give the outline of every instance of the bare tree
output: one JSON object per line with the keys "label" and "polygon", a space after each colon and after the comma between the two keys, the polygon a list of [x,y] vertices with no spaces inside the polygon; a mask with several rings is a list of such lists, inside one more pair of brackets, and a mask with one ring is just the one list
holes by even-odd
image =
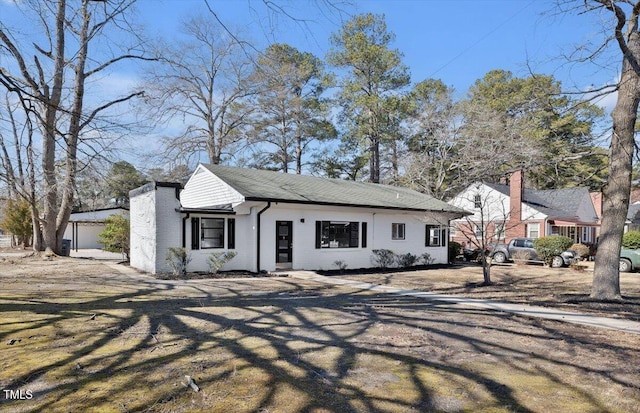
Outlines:
{"label": "bare tree", "polygon": [[[15,4],[24,8],[41,27],[41,37],[19,40],[15,33],[4,24],[0,25],[0,47],[11,62],[0,70],[0,84],[19,98],[26,117],[32,119],[42,137],[42,182],[44,203],[41,215],[34,209],[34,219],[39,220],[39,225],[34,223],[34,240],[40,240],[38,232],[42,231],[42,244],[35,244],[36,249],[45,249],[59,253],[62,246],[62,238],[72,208],[77,167],[78,154],[89,131],[98,134],[97,122],[114,106],[140,96],[143,92],[135,92],[99,102],[93,108],[88,108],[86,94],[92,80],[108,71],[114,65],[125,60],[146,59],[140,52],[140,43],[127,48],[120,48],[106,36],[109,30],[123,31],[137,40],[135,33],[127,21],[126,16],[135,0],[105,0],[101,1],[81,0],[41,0]],[[110,47],[92,50],[91,46],[106,41]]]}
{"label": "bare tree", "polygon": [[186,158],[205,152],[210,163],[219,164],[225,156],[231,156],[239,143],[245,139],[243,128],[255,108],[246,100],[256,92],[249,79],[254,69],[254,56],[243,48],[237,37],[224,30],[216,20],[200,16],[189,19],[182,27],[187,40],[160,44],[157,54],[162,57],[161,64],[149,72],[148,88],[149,92],[147,100],[151,107],[159,110],[159,118],[165,121],[175,123],[177,119],[182,119],[183,127],[178,136],[171,136],[164,139],[167,159]]}
{"label": "bare tree", "polygon": [[[579,49],[571,58],[583,62],[593,62],[613,49],[622,62],[618,84],[613,88],[606,86],[600,90],[599,95],[617,90],[617,102],[611,115],[613,127],[609,152],[608,179],[603,188],[603,206],[601,230],[598,246],[598,259],[595,265],[591,297],[600,300],[620,299],[619,261],[626,216],[629,206],[634,152],[636,148],[635,136],[638,106],[640,102],[640,29],[639,25],[640,1],[634,0],[587,0],[583,1],[558,1],[561,11],[581,14],[588,13],[599,15],[605,23],[605,39],[593,49],[585,47]],[[606,54],[606,64],[611,65],[611,54]]]}
{"label": "bare tree", "polygon": [[466,216],[451,223],[459,233],[458,237],[466,239],[470,248],[478,251],[483,270],[484,285],[491,285],[491,261],[488,256],[490,245],[503,241],[509,225],[510,211],[507,206],[508,198],[492,190],[482,183],[473,184],[473,190],[468,190],[452,200],[451,204],[469,211],[474,211],[473,215]]}

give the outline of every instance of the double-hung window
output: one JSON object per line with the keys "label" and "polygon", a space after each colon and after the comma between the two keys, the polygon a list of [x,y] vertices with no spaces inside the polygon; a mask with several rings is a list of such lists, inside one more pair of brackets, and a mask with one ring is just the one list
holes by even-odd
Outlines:
{"label": "double-hung window", "polygon": [[426,235],[425,246],[431,246],[429,247],[438,246],[446,246],[446,229],[438,225],[426,225]]}
{"label": "double-hung window", "polygon": [[405,238],[405,224],[403,223],[392,223],[392,240],[404,240]]}
{"label": "double-hung window", "polygon": [[540,224],[538,223],[531,223],[527,224],[527,237],[532,238],[538,238],[540,235]]}
{"label": "double-hung window", "polygon": [[200,246],[202,249],[215,248],[224,248],[224,230],[225,222],[224,218],[201,218],[201,231]]}
{"label": "double-hung window", "polygon": [[359,245],[359,222],[337,221],[316,221],[316,248],[357,248]]}

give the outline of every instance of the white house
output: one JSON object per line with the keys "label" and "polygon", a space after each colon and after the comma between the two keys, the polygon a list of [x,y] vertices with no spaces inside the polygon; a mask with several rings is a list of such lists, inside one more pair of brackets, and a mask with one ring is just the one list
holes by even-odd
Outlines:
{"label": "white house", "polygon": [[397,253],[428,254],[438,263],[447,263],[448,224],[450,220],[463,216],[465,211],[410,189],[383,185],[297,175],[269,171],[200,164],[182,190],[180,184],[153,182],[130,192],[131,248],[131,266],[152,273],[171,271],[165,260],[169,247],[185,247],[190,255],[189,271],[208,271],[208,258],[212,252],[234,251],[238,254],[224,266],[224,270],[272,271],[278,268],[307,269],[311,270],[335,268],[335,262],[340,260],[352,268],[372,267],[372,250],[389,249]]}
{"label": "white house", "polygon": [[106,219],[112,215],[122,215],[128,219],[129,213],[128,208],[120,207],[112,207],[85,211],[75,212],[70,215],[70,218],[63,237],[65,239],[71,240],[71,249],[99,249],[105,246],[99,242],[99,235],[106,227]]}
{"label": "white house", "polygon": [[490,240],[507,242],[513,237],[525,237],[536,238],[548,235],[562,235],[571,238],[577,243],[595,243],[599,219],[590,194],[586,187],[551,190],[542,190],[524,189],[522,171],[516,171],[511,175],[508,185],[481,182],[473,183],[451,200],[450,204],[473,213],[472,215],[452,221],[451,239],[463,243],[482,234]]}

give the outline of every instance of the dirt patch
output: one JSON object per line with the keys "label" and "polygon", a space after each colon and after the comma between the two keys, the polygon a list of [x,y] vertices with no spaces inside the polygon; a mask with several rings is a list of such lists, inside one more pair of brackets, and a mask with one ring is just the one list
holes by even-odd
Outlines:
{"label": "dirt patch", "polygon": [[[0,393],[1,411],[176,412],[445,412],[477,411],[494,412],[640,412],[640,338],[636,335],[456,306],[451,304],[370,292],[288,278],[161,280],[92,261],[57,258],[50,260],[22,259],[0,264],[0,281],[4,289],[0,299],[0,388],[33,395],[22,400],[10,400]],[[473,269],[460,268],[399,274],[376,275],[382,283],[449,291],[499,297],[501,291],[468,286],[480,279]],[[506,268],[503,276],[494,273],[496,282],[503,277],[512,277],[513,300],[520,296],[532,298],[522,278],[530,277]],[[584,288],[566,277],[553,294],[574,294]],[[183,385],[188,374],[201,389],[198,393]]]}

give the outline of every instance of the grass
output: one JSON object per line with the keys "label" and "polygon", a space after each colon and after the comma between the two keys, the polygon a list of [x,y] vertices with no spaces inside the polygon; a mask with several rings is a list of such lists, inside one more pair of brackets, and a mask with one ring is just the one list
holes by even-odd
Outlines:
{"label": "grass", "polygon": [[[397,297],[285,278],[226,280],[163,281],[132,273],[122,274],[100,263],[64,258],[47,261],[34,259],[0,263],[0,279],[2,283],[0,335],[0,388],[32,391],[32,400],[0,400],[0,410],[15,412],[135,412],[439,412],[640,412],[640,336],[477,310],[407,297]],[[390,283],[440,286],[451,291],[464,290],[474,274],[459,272],[457,279],[444,268],[434,273],[419,271],[408,275],[378,274]],[[196,392],[183,386],[186,374],[193,377],[201,390]],[[499,284],[488,294],[498,294]]]}

